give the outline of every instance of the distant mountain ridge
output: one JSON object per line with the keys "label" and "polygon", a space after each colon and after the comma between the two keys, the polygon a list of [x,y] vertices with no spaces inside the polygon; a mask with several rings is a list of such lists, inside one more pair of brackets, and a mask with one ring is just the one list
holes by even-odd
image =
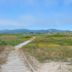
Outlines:
{"label": "distant mountain ridge", "polygon": [[72,31],[62,30],[53,29],[43,30],[35,30],[23,29],[18,29],[14,30],[0,30],[0,34],[11,34],[24,33],[50,33],[63,32],[70,32]]}

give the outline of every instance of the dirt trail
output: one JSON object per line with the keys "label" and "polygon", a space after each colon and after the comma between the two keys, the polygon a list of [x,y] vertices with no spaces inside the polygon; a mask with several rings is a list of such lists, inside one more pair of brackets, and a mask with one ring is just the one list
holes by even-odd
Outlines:
{"label": "dirt trail", "polygon": [[2,65],[1,69],[2,67],[1,72],[33,72],[26,66],[26,62],[22,61],[21,60],[19,56],[18,55],[18,49],[22,48],[21,47],[26,45],[31,42],[36,38],[34,37],[29,40],[18,45],[14,47],[16,49],[14,50],[9,54],[7,63],[3,65]]}
{"label": "dirt trail", "polygon": [[19,57],[17,53],[17,51],[13,51],[9,54],[8,61],[5,65],[2,66],[2,72],[32,72],[24,65],[26,64],[22,62]]}
{"label": "dirt trail", "polygon": [[31,39],[19,44],[15,46],[15,49],[19,49],[31,42],[36,38],[35,37],[31,38]]}
{"label": "dirt trail", "polygon": [[[14,47],[16,49],[14,50],[9,54],[9,56],[8,56],[8,60],[6,64],[2,65],[2,68],[0,72],[72,72],[72,66],[71,63],[68,63],[68,62],[49,62],[49,63],[44,63],[40,65],[40,68],[39,67],[37,71],[34,71],[34,69],[33,69],[34,67],[33,67],[35,65],[31,66],[31,64],[36,62],[31,62],[32,60],[31,61],[27,60],[27,57],[26,56],[23,56],[21,55],[22,52],[20,54],[21,55],[21,58],[23,58],[23,62],[22,59],[20,59],[19,54],[18,52],[21,47],[26,45],[31,42],[35,39],[35,37],[32,38],[33,38]],[[29,68],[29,67],[31,67]],[[30,57],[31,58],[31,57]],[[33,58],[32,58],[33,59]],[[31,62],[31,63],[30,63]],[[28,65],[27,64],[28,64]],[[31,69],[30,69],[31,68]]]}
{"label": "dirt trail", "polygon": [[38,71],[39,72],[72,72],[72,66],[70,62],[51,62],[49,63],[43,63]]}

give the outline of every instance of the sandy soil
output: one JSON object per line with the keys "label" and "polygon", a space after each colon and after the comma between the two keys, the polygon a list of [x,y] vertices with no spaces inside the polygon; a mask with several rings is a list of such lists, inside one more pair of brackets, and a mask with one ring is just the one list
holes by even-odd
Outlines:
{"label": "sandy soil", "polygon": [[8,62],[2,66],[2,71],[0,72],[32,72],[24,65],[26,64],[22,62],[18,56],[16,51],[12,51],[9,55],[8,60]]}
{"label": "sandy soil", "polygon": [[52,62],[48,63],[43,63],[38,71],[39,72],[72,72],[72,67],[71,63],[67,62]]}
{"label": "sandy soil", "polygon": [[[10,54],[9,52],[8,61],[6,62],[7,63],[1,66],[1,71],[0,72],[33,72],[26,66],[26,62],[22,61],[21,60],[19,56],[18,55],[18,49],[19,49],[23,46],[27,45],[29,43],[34,39],[36,39],[34,37],[29,40],[18,45],[13,48],[15,48]],[[28,62],[28,64],[29,64],[29,63]]]}
{"label": "sandy soil", "polygon": [[[0,72],[35,72],[35,71],[32,70],[32,71],[29,69],[29,67],[32,69],[33,69],[33,67],[35,64],[34,65],[31,65],[32,63],[35,63],[35,62],[31,62],[31,61],[27,60],[28,58],[27,59],[25,55],[22,62],[22,59],[20,59],[19,55],[18,55],[18,51],[23,46],[31,42],[34,38],[23,43],[22,43],[16,46],[15,46],[15,50],[12,51],[11,53],[9,53],[8,60],[6,64],[2,65],[2,68]],[[68,62],[49,62],[49,63],[42,63],[36,72],[72,72],[72,64]],[[31,58],[30,60],[33,59],[33,61],[34,61],[34,59],[30,57]],[[28,63],[29,67],[27,66]],[[23,57],[23,54],[22,57]],[[26,63],[27,62],[27,63]],[[31,66],[31,67],[30,67]]]}

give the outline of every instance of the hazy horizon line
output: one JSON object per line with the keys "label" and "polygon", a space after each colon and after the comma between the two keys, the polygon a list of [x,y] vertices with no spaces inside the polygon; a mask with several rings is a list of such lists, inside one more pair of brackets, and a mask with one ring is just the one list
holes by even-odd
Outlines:
{"label": "hazy horizon line", "polygon": [[29,29],[23,28],[25,29],[21,28],[18,28],[14,29],[0,29],[0,31],[9,30],[61,30],[65,31],[63,30],[68,31],[72,31],[72,30],[66,29],[57,29],[53,28],[45,29]]}

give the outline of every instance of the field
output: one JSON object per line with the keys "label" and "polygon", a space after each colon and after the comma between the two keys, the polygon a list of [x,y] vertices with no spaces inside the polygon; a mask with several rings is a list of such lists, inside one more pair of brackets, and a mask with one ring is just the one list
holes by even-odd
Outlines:
{"label": "field", "polygon": [[14,46],[29,39],[32,37],[30,36],[26,36],[22,34],[0,34],[0,45],[9,45]]}
{"label": "field", "polygon": [[26,46],[25,45],[22,49],[24,52],[33,56],[41,62],[56,61],[64,61],[62,62],[66,61],[64,62],[71,61],[72,61],[72,35],[65,34],[67,35],[63,34],[43,34],[39,35],[36,35],[36,39],[31,43]]}
{"label": "field", "polygon": [[[25,53],[26,53],[33,56],[41,62],[56,61],[72,61],[72,35],[71,34],[67,34],[57,33],[55,34],[38,34],[34,35],[36,38],[35,40],[22,48],[22,49],[24,52]],[[0,34],[0,53],[4,51],[5,51],[5,47],[8,46],[14,46],[20,43],[30,39],[32,36],[32,35],[28,36],[30,35],[16,34]]]}
{"label": "field", "polygon": [[0,64],[4,64],[5,63],[8,56],[8,55],[13,48],[13,46],[14,46],[29,39],[32,38],[30,36],[26,36],[22,34],[21,35],[19,34],[0,34]]}

